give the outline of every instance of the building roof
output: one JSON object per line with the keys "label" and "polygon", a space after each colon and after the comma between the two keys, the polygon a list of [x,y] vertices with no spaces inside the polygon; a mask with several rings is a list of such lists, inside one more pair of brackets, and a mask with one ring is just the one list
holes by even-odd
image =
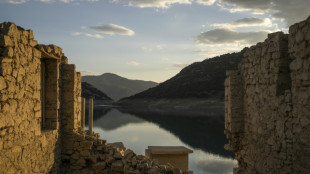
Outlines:
{"label": "building roof", "polygon": [[148,151],[149,149],[150,154],[179,154],[186,154],[193,153],[193,151],[183,146],[148,146]]}

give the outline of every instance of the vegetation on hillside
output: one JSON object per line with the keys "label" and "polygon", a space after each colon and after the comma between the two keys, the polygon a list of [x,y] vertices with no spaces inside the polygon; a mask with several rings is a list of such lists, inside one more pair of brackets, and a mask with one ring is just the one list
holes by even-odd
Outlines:
{"label": "vegetation on hillside", "polygon": [[246,48],[241,51],[241,52],[226,54],[212,58],[206,59],[201,62],[196,62],[186,67],[180,71],[177,75],[155,87],[151,88],[147,90],[129,97],[121,100],[142,99],[150,99],[185,98],[199,98],[220,99],[222,100],[224,96],[224,83],[226,75],[226,70],[232,70],[237,69],[238,64],[240,63]]}

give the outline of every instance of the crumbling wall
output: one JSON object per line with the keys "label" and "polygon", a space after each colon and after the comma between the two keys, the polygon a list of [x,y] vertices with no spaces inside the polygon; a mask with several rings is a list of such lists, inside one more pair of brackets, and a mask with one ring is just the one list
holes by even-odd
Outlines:
{"label": "crumbling wall", "polygon": [[289,53],[291,62],[289,66],[290,70],[291,84],[291,99],[292,107],[290,108],[292,115],[288,122],[288,127],[291,131],[289,132],[290,138],[288,141],[291,145],[288,151],[293,155],[291,156],[293,167],[293,173],[306,173],[310,171],[310,103],[310,17],[306,20],[291,26],[289,30]]}
{"label": "crumbling wall", "polygon": [[239,168],[234,169],[234,173],[306,173],[310,171],[309,163],[310,161],[310,97],[310,74],[309,70],[310,52],[310,17],[305,21],[301,22],[290,27],[289,34],[284,34],[280,32],[269,34],[267,39],[263,42],[249,48],[246,52],[238,70],[234,72],[228,72],[225,87],[226,92],[225,97],[225,132],[229,141],[225,148],[234,152],[239,165]]}
{"label": "crumbling wall", "polygon": [[42,57],[41,51],[36,48],[37,43],[34,39],[32,30],[25,30],[11,23],[2,23],[0,27],[0,88],[0,173],[46,173],[50,171],[57,171],[58,166],[56,161],[60,161],[60,155],[59,130],[55,129],[49,130],[42,130],[41,109],[41,64],[40,60]]}
{"label": "crumbling wall", "polygon": [[10,174],[21,173],[127,173],[131,174],[150,173],[181,173],[180,169],[175,168],[170,165],[159,165],[155,162],[142,155],[137,155],[132,151],[116,145],[107,144],[106,141],[100,139],[98,134],[91,132],[87,132],[81,129],[81,74],[75,71],[75,65],[68,64],[68,61],[62,52],[62,49],[54,45],[38,45],[34,39],[32,30],[25,30],[12,23],[7,22],[0,25],[0,173],[6,173]]}

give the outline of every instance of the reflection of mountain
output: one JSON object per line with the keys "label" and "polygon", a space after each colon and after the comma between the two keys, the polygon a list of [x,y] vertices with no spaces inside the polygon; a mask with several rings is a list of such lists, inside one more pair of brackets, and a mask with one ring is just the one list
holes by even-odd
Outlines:
{"label": "reflection of mountain", "polygon": [[113,130],[131,123],[140,123],[145,122],[143,119],[133,116],[130,114],[125,114],[121,113],[117,110],[114,109],[112,110],[103,115],[99,115],[102,114],[102,113],[94,111],[94,117],[96,117],[96,119],[94,119],[94,126],[99,127],[100,127],[105,130]]}
{"label": "reflection of mountain", "polygon": [[[224,146],[227,142],[223,131],[224,129],[224,118],[222,115],[218,116],[206,116],[202,117],[200,116],[182,117],[175,115],[176,116],[170,115],[159,115],[158,113],[142,112],[138,112],[130,111],[130,114],[133,114],[138,117],[151,122],[158,124],[162,128],[169,131],[175,135],[180,138],[180,140],[189,145],[195,148],[201,149],[204,151],[209,152],[223,156],[229,157],[233,157],[233,154],[231,152],[224,150]],[[122,110],[123,113],[128,113],[128,111]]]}

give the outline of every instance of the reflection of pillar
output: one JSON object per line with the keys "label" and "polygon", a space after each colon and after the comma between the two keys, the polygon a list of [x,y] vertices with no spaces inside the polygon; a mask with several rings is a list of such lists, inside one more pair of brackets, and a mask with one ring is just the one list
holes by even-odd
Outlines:
{"label": "reflection of pillar", "polygon": [[84,132],[85,128],[85,98],[82,98],[81,105],[81,128]]}
{"label": "reflection of pillar", "polygon": [[89,98],[89,130],[90,136],[93,132],[93,98]]}

